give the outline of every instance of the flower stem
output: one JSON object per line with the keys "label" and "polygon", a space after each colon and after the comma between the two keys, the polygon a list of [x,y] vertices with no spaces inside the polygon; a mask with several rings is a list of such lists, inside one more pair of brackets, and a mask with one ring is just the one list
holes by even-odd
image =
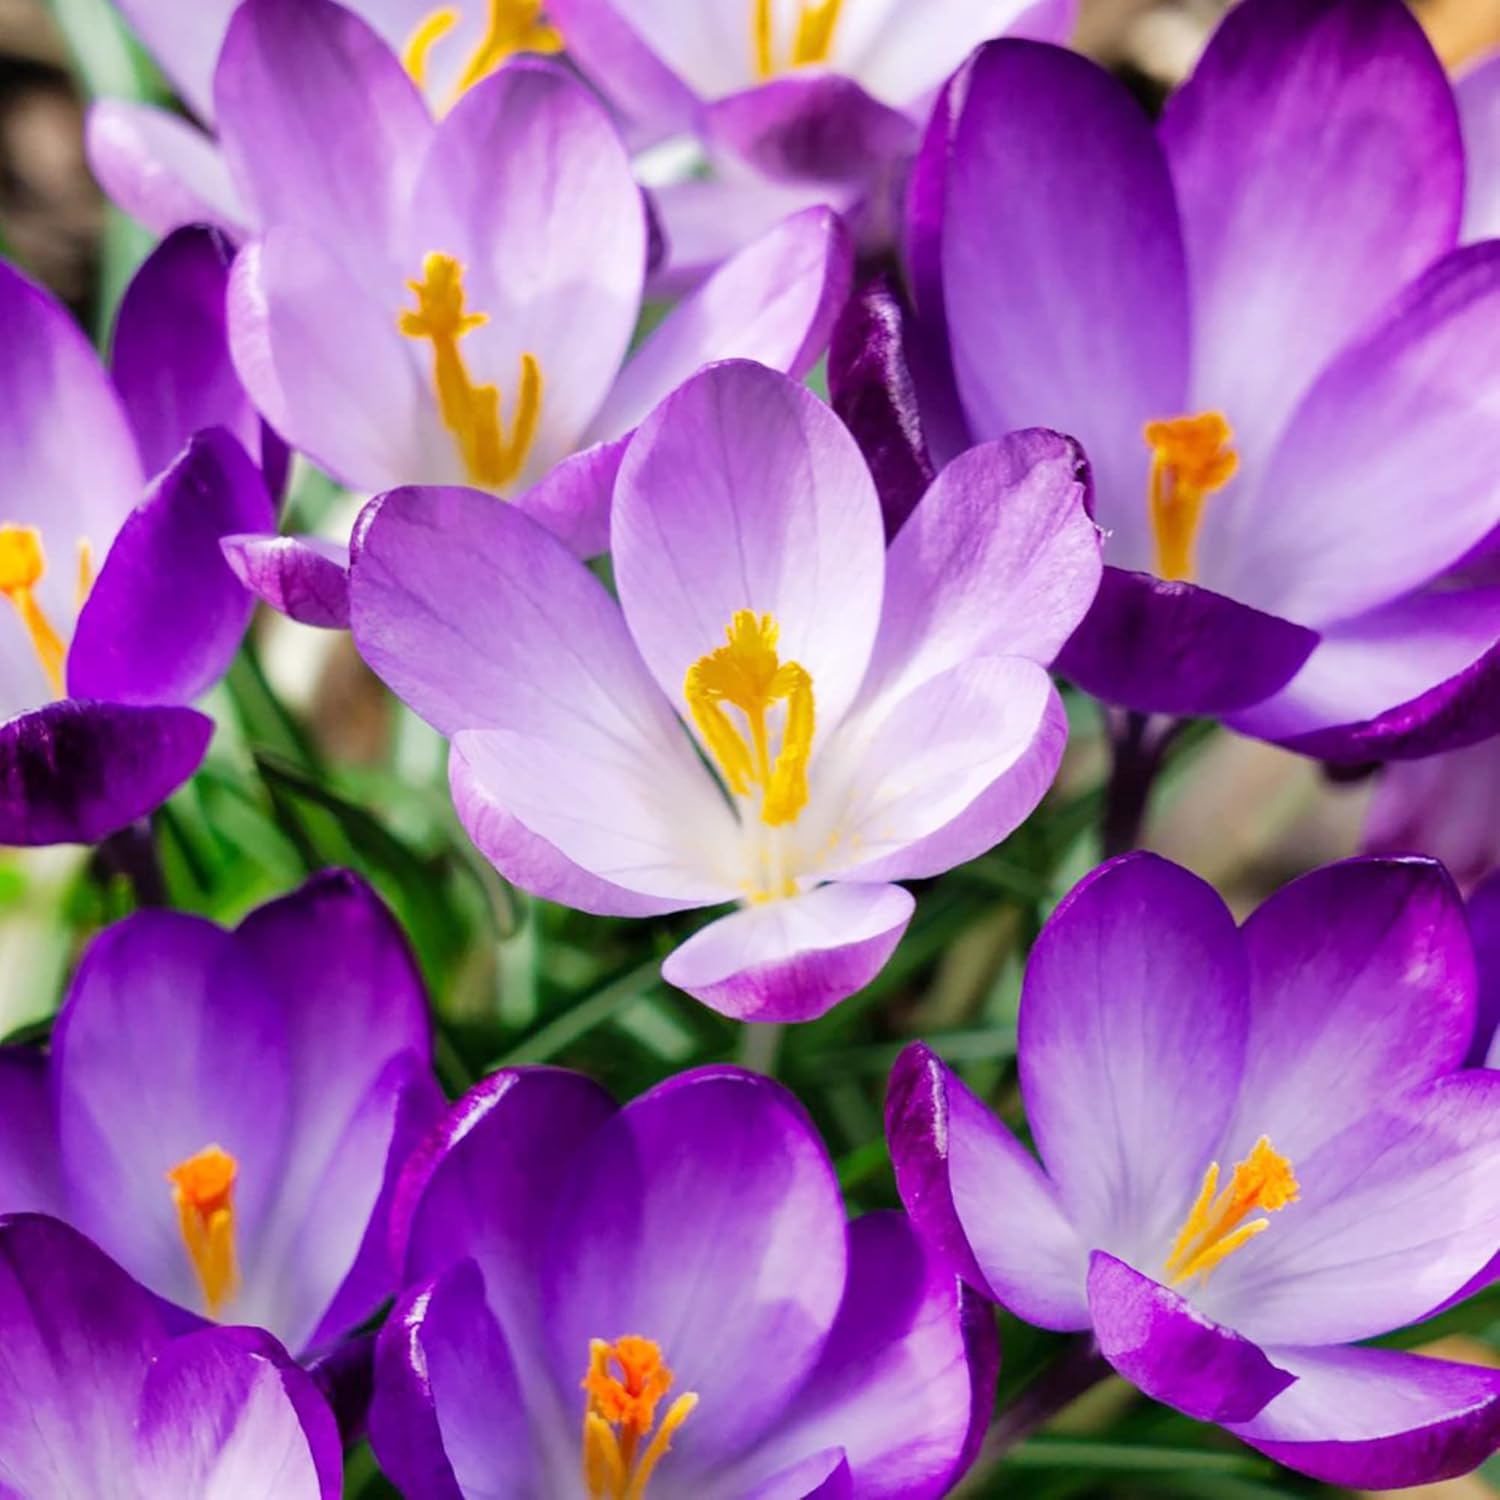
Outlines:
{"label": "flower stem", "polygon": [[779,1023],[755,1023],[747,1022],[742,1025],[739,1052],[739,1062],[746,1068],[774,1077],[785,1027]]}
{"label": "flower stem", "polygon": [[1104,858],[1109,859],[1139,846],[1153,788],[1168,747],[1180,731],[1185,721],[1112,708],[1108,712],[1113,754],[1110,774],[1105,788],[1101,833]]}
{"label": "flower stem", "polygon": [[140,819],[101,841],[94,854],[94,869],[98,878],[105,883],[119,875],[128,880],[137,907],[162,907],[168,905],[168,892],[149,819]]}

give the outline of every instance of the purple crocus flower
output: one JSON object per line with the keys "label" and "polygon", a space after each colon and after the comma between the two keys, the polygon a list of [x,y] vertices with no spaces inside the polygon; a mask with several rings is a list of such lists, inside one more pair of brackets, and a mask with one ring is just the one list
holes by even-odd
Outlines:
{"label": "purple crocus flower", "polygon": [[854,441],[830,410],[786,376],[734,361],[696,375],[643,422],[621,466],[610,535],[618,604],[588,569],[521,511],[461,489],[402,489],[375,500],[359,524],[351,588],[355,644],[404,702],[451,739],[450,777],[457,810],[472,839],[504,875],[534,893],[590,912],[641,916],[737,901],[741,909],[699,931],[665,961],[665,978],[727,1015],[766,1022],[809,1018],[868,983],[897,945],[914,905],[897,880],[934,875],[991,847],[1029,815],[1052,780],[1065,740],[1065,718],[1045,666],[1087,607],[1099,579],[1098,538],[1086,514],[1078,450],[1056,434],[1028,431],[976,450],[945,470],[887,553],[878,498]]}
{"label": "purple crocus flower", "polygon": [[1060,904],[1032,952],[1022,990],[1019,1079],[1039,1163],[931,1051],[916,1045],[897,1061],[888,1108],[888,1133],[901,1194],[915,1222],[973,1287],[1044,1328],[1091,1331],[1104,1358],[1151,1397],[1231,1431],[1281,1464],[1359,1490],[1418,1485],[1473,1468],[1500,1445],[1500,1373],[1359,1344],[1418,1320],[1489,1276],[1500,1235],[1500,1074],[1462,1068],[1475,1030],[1475,966],[1462,905],[1445,872],[1430,860],[1357,860],[1313,872],[1275,894],[1239,929],[1212,888],[1165,860],[1138,853],[1101,866]]}
{"label": "purple crocus flower", "polygon": [[1466,70],[1455,86],[1462,126],[1467,168],[1467,178],[1463,238],[1472,241],[1500,236],[1500,52],[1495,52]]}
{"label": "purple crocus flower", "polygon": [[46,1212],[74,1224],[153,1291],[200,1316],[263,1326],[298,1354],[314,1354],[373,1314],[395,1285],[385,1232],[394,1177],[414,1139],[432,1123],[442,1104],[430,1074],[428,1026],[421,983],[400,930],[372,892],[350,873],[330,872],[253,914],[233,933],[184,914],[146,910],[106,930],[89,947],[57,1019],[50,1059],[16,1048],[0,1054],[0,1209]]}
{"label": "purple crocus flower", "polygon": [[849,1225],[827,1150],[795,1097],[765,1077],[722,1066],[680,1074],[619,1109],[595,1083],[555,1068],[507,1070],[486,1079],[458,1104],[408,1169],[402,1185],[407,1288],[381,1332],[369,1432],[381,1465],[410,1500],[519,1500],[538,1495],[586,1500],[785,1500],[939,1497],[966,1466],[990,1410],[998,1355],[992,1318],[971,1308],[955,1276],[927,1253],[901,1213],[873,1213]]}
{"label": "purple crocus flower", "polygon": [[181,1335],[163,1305],[85,1238],[64,1224],[39,1215],[0,1217],[0,1345],[5,1379],[0,1382],[0,1490],[12,1500],[327,1500],[341,1494],[342,1454],[334,1418],[310,1378],[267,1335],[247,1328],[216,1328]]}
{"label": "purple crocus flower", "polygon": [[930,0],[918,5],[891,0],[697,0],[689,7],[667,0],[550,0],[548,11],[565,33],[569,51],[621,113],[636,143],[691,137],[699,141],[714,171],[657,187],[653,195],[667,238],[669,280],[688,283],[707,272],[790,211],[826,203],[849,216],[867,253],[890,247],[900,188],[934,97],[944,81],[978,42],[1006,34],[1063,42],[1073,29],[1077,0]]}
{"label": "purple crocus flower", "polygon": [[[1322,757],[1357,760],[1415,756],[1472,742],[1500,728],[1493,648],[1500,633],[1500,588],[1432,586],[1500,521],[1500,243],[1456,249],[1465,170],[1451,88],[1419,27],[1399,0],[1250,0],[1230,12],[1154,132],[1124,87],[1089,62],[1056,48],[1004,40],[979,51],[937,109],[911,195],[913,269],[925,319],[946,330],[963,424],[979,440],[1032,421],[1074,433],[1090,456],[1108,565],[1096,607],[1058,665],[1098,696],[1147,712],[1223,715],[1233,727]],[[928,384],[928,403],[951,425],[939,382]]]}
{"label": "purple crocus flower", "polygon": [[0,530],[0,844],[92,843],[150,811],[196,769],[212,733],[212,721],[187,706],[226,670],[249,620],[250,603],[220,554],[222,535],[271,525],[274,511],[261,474],[234,433],[260,449],[261,427],[229,372],[222,307],[227,274],[221,247],[205,232],[185,231],[165,241],[137,275],[122,304],[115,342],[113,383],[65,309],[13,268],[0,263],[0,463],[6,475]]}

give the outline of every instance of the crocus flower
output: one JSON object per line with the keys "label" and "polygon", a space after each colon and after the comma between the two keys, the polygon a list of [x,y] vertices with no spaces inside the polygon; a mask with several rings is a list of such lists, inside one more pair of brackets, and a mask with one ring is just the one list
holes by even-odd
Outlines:
{"label": "crocus flower", "polygon": [[956,1277],[926,1252],[901,1213],[875,1213],[848,1224],[829,1156],[801,1106],[784,1088],[761,1076],[722,1066],[683,1073],[619,1109],[595,1083],[555,1068],[506,1070],[486,1079],[459,1103],[409,1166],[401,1187],[406,1286],[380,1336],[369,1433],[381,1464],[408,1500],[675,1500],[781,1500],[941,1496],[966,1465],[989,1413],[998,1353],[990,1316],[972,1317]]}
{"label": "crocus flower", "polygon": [[796,208],[823,202],[850,216],[865,251],[875,253],[891,245],[903,180],[937,89],[978,43],[1005,34],[1065,42],[1075,22],[1076,0],[926,0],[921,5],[864,0],[700,0],[686,7],[664,0],[552,0],[547,9],[566,35],[568,51],[618,109],[633,141],[696,139],[713,171],[661,184],[652,193],[666,233],[670,280],[691,282]]}
{"label": "crocus flower", "polygon": [[223,331],[224,266],[210,238],[186,231],[163,244],[134,281],[119,315],[112,382],[66,311],[14,269],[0,263],[0,463],[6,475],[0,525],[0,844],[96,841],[150,811],[196,769],[211,736],[212,721],[187,706],[226,670],[249,619],[250,603],[219,552],[222,535],[271,525],[273,508],[261,475],[233,432],[260,446],[260,427],[235,383],[213,378],[229,370]]}
{"label": "crocus flower", "polygon": [[1467,167],[1466,199],[1463,231],[1465,239],[1471,241],[1500,236],[1500,52],[1493,53],[1466,71],[1455,86],[1463,133]]}
{"label": "crocus flower", "polygon": [[1059,49],[1003,40],[980,50],[938,107],[911,193],[913,270],[925,321],[945,330],[963,419],[972,438],[991,438],[1019,423],[1040,422],[1076,435],[1091,460],[1108,565],[1097,605],[1058,665],[1092,693],[1141,711],[1224,715],[1235,728],[1332,759],[1409,757],[1469,743],[1500,728],[1491,652],[1500,633],[1500,589],[1430,587],[1500,521],[1500,243],[1456,249],[1464,163],[1450,86],[1419,27],[1398,0],[1249,0],[1231,11],[1154,132],[1124,87],[1089,62]]}
{"label": "crocus flower", "polygon": [[457,811],[474,842],[505,876],[534,893],[595,913],[639,916],[738,901],[741,909],[697,933],[665,961],[664,977],[727,1015],[769,1021],[809,1018],[861,987],[884,965],[910,918],[913,898],[893,881],[936,874],[991,847],[1029,815],[1052,779],[1066,738],[1063,712],[1044,666],[1087,607],[1098,580],[1098,539],[1086,513],[1077,449],[1054,434],[1030,431],[978,449],[944,472],[887,553],[871,477],[847,429],[801,385],[759,366],[731,361],[698,374],[646,419],[628,449],[615,493],[610,537],[618,604],[589,570],[522,512],[461,489],[403,489],[373,501],[359,524],[351,587],[355,644],[404,702],[451,739],[450,776]]}
{"label": "crocus flower", "polygon": [[1359,1491],[1421,1484],[1472,1469],[1500,1444],[1500,1372],[1360,1344],[1420,1319],[1488,1275],[1500,1236],[1500,1074],[1462,1068],[1475,1028],[1475,962],[1458,893],[1435,862],[1358,860],[1316,871],[1276,893],[1238,930],[1218,895],[1191,874],[1152,855],[1130,855],[1101,867],[1065,898],[1039,938],[1022,984],[1019,1044],[1020,1085],[1040,1164],[931,1052],[914,1046],[896,1064],[888,1108],[888,1132],[900,1190],[914,1221],[973,1287],[1047,1329],[1090,1330],[1106,1360],[1153,1398],[1225,1428],[1285,1466]]}
{"label": "crocus flower", "polygon": [[310,1378],[268,1337],[256,1330],[223,1328],[180,1334],[161,1303],[75,1230],[45,1216],[17,1215],[0,1219],[0,1336],[6,1379],[0,1382],[0,1487],[9,1500],[156,1500],[210,1497],[214,1500],[336,1500],[342,1491],[342,1456],[335,1420]]}
{"label": "crocus flower", "polygon": [[104,931],[90,946],[58,1016],[50,1058],[18,1049],[0,1054],[0,1209],[42,1211],[71,1222],[154,1292],[199,1316],[263,1326],[298,1354],[315,1354],[374,1313],[395,1288],[385,1231],[393,1179],[415,1136],[428,1127],[442,1105],[429,1071],[429,1040],[422,986],[400,930],[373,893],[352,875],[333,871],[253,913],[232,933],[189,915],[145,910]]}

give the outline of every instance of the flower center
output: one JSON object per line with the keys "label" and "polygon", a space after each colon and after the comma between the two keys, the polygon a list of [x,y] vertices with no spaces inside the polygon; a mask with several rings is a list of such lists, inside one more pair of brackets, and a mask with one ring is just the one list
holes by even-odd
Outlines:
{"label": "flower center", "polygon": [[[808,65],[825,63],[830,55],[842,0],[800,0],[791,50],[785,71]],[[779,71],[775,56],[773,21],[774,0],[753,0],[752,37],[756,77],[762,80],[773,78]]]}
{"label": "flower center", "polygon": [[670,1448],[671,1440],[699,1402],[696,1393],[684,1393],[674,1400],[656,1427],[656,1409],[673,1385],[673,1373],[664,1363],[658,1344],[633,1334],[611,1342],[591,1340],[588,1371],[581,1383],[588,1397],[583,1436],[583,1473],[589,1500],[643,1500],[653,1471]]}
{"label": "flower center", "polygon": [[[518,52],[554,54],[562,50],[563,40],[556,29],[542,20],[542,0],[489,0],[485,34],[469,57],[448,102],[449,108],[474,85],[498,69],[507,58]],[[455,6],[442,6],[429,13],[416,27],[403,50],[402,59],[406,70],[420,89],[427,86],[429,57],[433,47],[459,24],[463,13]]]}
{"label": "flower center", "polygon": [[[43,609],[35,592],[47,569],[40,531],[33,527],[0,523],[0,594],[9,599],[26,632],[33,651],[56,697],[64,696],[66,643]],[[88,540],[80,540],[78,547],[78,602],[80,609],[93,583],[92,555]]]}
{"label": "flower center", "polygon": [[1146,423],[1143,436],[1153,452],[1149,484],[1149,510],[1156,546],[1157,574],[1165,580],[1191,580],[1195,573],[1194,549],[1206,498],[1225,487],[1238,469],[1238,455],[1230,445],[1233,433],[1223,413],[1209,412]]}
{"label": "flower center", "polygon": [[214,1143],[171,1168],[165,1175],[172,1185],[182,1241],[200,1285],[207,1315],[214,1319],[238,1288],[233,1190],[238,1168],[236,1159]]}
{"label": "flower center", "polygon": [[433,353],[432,382],[443,423],[452,434],[471,483],[497,491],[514,482],[524,467],[538,430],[543,393],[541,366],[533,353],[522,353],[515,409],[507,433],[502,417],[500,392],[496,386],[474,384],[459,348],[459,340],[488,321],[487,313],[466,311],[462,266],[453,256],[433,251],[424,256],[422,279],[407,282],[419,305],[400,313],[399,330],[408,338],[431,341]]}
{"label": "flower center", "polygon": [[1253,1212],[1274,1212],[1298,1201],[1300,1189],[1290,1161],[1274,1150],[1268,1137],[1261,1136],[1246,1159],[1235,1165],[1229,1186],[1219,1191],[1220,1163],[1211,1163],[1205,1174],[1200,1193],[1177,1236],[1164,1268],[1170,1285],[1180,1285],[1195,1277],[1206,1277],[1229,1256],[1270,1227],[1268,1218],[1248,1219]]}

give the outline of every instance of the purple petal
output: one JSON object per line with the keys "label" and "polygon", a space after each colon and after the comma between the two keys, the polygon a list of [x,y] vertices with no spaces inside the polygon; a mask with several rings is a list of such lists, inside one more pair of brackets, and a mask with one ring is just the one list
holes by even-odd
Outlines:
{"label": "purple petal", "polygon": [[302,1370],[244,1347],[233,1331],[214,1329],[178,1339],[161,1352],[146,1378],[136,1436],[136,1471],[142,1495],[225,1495],[237,1500],[338,1500],[342,1487],[342,1457],[335,1419]]}
{"label": "purple petal", "polygon": [[1462,238],[1467,242],[1500,236],[1500,55],[1493,54],[1459,78],[1455,87],[1467,167],[1467,185]]}
{"label": "purple petal", "polygon": [[139,38],[199,118],[211,123],[213,73],[236,0],[200,0],[186,11],[169,0],[122,0],[120,9]]}
{"label": "purple petal", "polygon": [[865,986],[880,972],[902,937],[914,909],[913,897],[899,885],[832,883],[798,895],[744,908],[708,925],[676,949],[662,964],[663,978],[726,1016],[743,1021],[783,1022],[813,1019]]}
{"label": "purple petal", "polygon": [[1477,1020],[1473,1042],[1465,1060],[1468,1065],[1478,1065],[1484,1061],[1500,1028],[1500,878],[1490,878],[1472,893],[1468,905],[1468,916],[1474,942],[1479,984]]}
{"label": "purple petal", "polygon": [[1232,1111],[1243,1067],[1249,1019],[1245,958],[1232,919],[1216,892],[1192,874],[1152,855],[1135,854],[1109,862],[1073,889],[1046,924],[1030,957],[1023,987],[1019,1051],[1022,1088],[1036,1146],[1084,1243],[1126,1246],[1142,1256],[1169,1245]]}
{"label": "purple petal", "polygon": [[0,1212],[63,1214],[56,1129],[51,1094],[49,1065],[44,1053],[28,1047],[0,1047]]}
{"label": "purple petal", "polygon": [[608,552],[610,513],[615,482],[629,437],[595,444],[555,465],[540,481],[513,499],[514,506],[551,532],[577,557],[588,559]]}
{"label": "purple petal", "polygon": [[178,707],[139,707],[63,700],[0,724],[0,844],[35,846],[58,843],[94,843],[153,810],[198,768],[213,733],[213,721],[191,709]]}
{"label": "purple petal", "polygon": [[654,407],[708,362],[733,358],[751,360],[801,379],[824,352],[834,318],[848,293],[852,255],[848,235],[838,217],[822,206],[792,215],[743,248],[678,305],[625,366],[590,431],[596,436],[615,437],[636,426]]}
{"label": "purple petal", "polygon": [[1491,1455],[1500,1441],[1500,1372],[1394,1351],[1362,1348],[1288,1349],[1273,1350],[1276,1359],[1298,1379],[1251,1421],[1230,1427],[1235,1434],[1279,1463],[1331,1484],[1361,1490],[1381,1490],[1423,1486],[1470,1472]]}
{"label": "purple petal", "polygon": [[[1409,762],[1394,762],[1381,769],[1365,823],[1362,849],[1369,854],[1395,854],[1422,849],[1442,861],[1461,888],[1469,889],[1500,864],[1500,742],[1490,739],[1468,748]],[[1481,979],[1485,972],[1481,958]]]}
{"label": "purple petal", "polygon": [[828,407],[787,377],[739,360],[710,367],[687,382],[643,423],[627,452],[617,484],[612,521],[612,550],[620,599],[632,634],[664,695],[681,705],[685,673],[696,660],[719,646],[736,610],[771,613],[779,627],[779,653],[811,674],[820,735],[832,730],[849,706],[866,669],[879,618],[884,546],[879,504],[869,474],[852,439]]}
{"label": "purple petal", "polygon": [[149,104],[117,99],[102,99],[92,103],[87,113],[85,141],[89,167],[111,201],[150,230],[163,235],[185,225],[210,224],[237,238],[244,234],[251,218],[240,198],[224,159],[212,138],[181,116]]}
{"label": "purple petal", "polygon": [[165,238],[136,274],[123,296],[113,337],[111,363],[113,378],[148,472],[154,475],[167,467],[195,432],[221,426],[237,437],[248,453],[262,460],[262,425],[238,381],[229,356],[225,301],[234,249],[217,230],[187,227]]}
{"label": "purple petal", "polygon": [[234,437],[217,427],[195,435],[122,526],[84,603],[68,658],[68,686],[73,695],[137,704],[191,702],[226,672],[247,627],[253,603],[225,562],[219,543],[224,535],[274,526],[274,509],[260,471]]}
{"label": "purple petal", "polygon": [[[918,127],[909,116],[880,102],[852,79],[835,73],[785,76],[714,101],[702,111],[702,126],[711,144],[732,153],[773,180],[837,182],[875,177],[890,164],[912,154],[917,143]],[[964,49],[957,49],[954,61],[961,59]]]}
{"label": "purple petal", "polygon": [[854,1500],[852,1477],[842,1449],[833,1447],[799,1461],[759,1484],[746,1496],[744,1500]]}
{"label": "purple petal", "polygon": [[1164,581],[1150,574],[1106,566],[1093,608],[1058,656],[1058,671],[1098,697],[1146,712],[1211,717],[1258,703],[1281,688],[1301,667],[1319,640],[1312,631],[1190,583]]}
{"label": "purple petal", "polygon": [[227,536],[221,544],[227,563],[240,582],[259,600],[301,624],[328,629],[349,628],[349,558],[347,545],[312,536],[287,536],[264,534]]}
{"label": "purple petal", "polygon": [[1295,1375],[1273,1364],[1256,1344],[1195,1312],[1180,1295],[1103,1251],[1095,1251],[1089,1264],[1088,1293],[1099,1349],[1116,1370],[1150,1396],[1202,1421],[1246,1422],[1295,1381]]}
{"label": "purple petal", "polygon": [[[1339,0],[1254,0],[1225,19],[1189,80],[1169,99],[1159,131],[1178,195],[1192,286],[1195,330],[1192,410],[1217,409],[1228,414],[1241,458],[1239,474],[1219,509],[1223,518],[1256,483],[1290,412],[1324,366],[1410,280],[1454,243],[1462,192],[1463,160],[1449,84],[1420,27],[1398,0],[1352,5]],[[1211,501],[1200,544],[1205,579],[1225,587],[1213,554],[1216,530]],[[1306,489],[1298,498],[1323,508],[1323,492]],[[1275,604],[1230,587],[1226,591],[1273,609]],[[1275,611],[1313,622],[1320,618],[1289,607]],[[1222,540],[1227,554],[1240,546],[1237,530]],[[1307,509],[1288,495],[1301,517]]]}
{"label": "purple petal", "polygon": [[988,1108],[925,1046],[916,1043],[904,1050],[892,1073],[886,1111],[887,1135],[901,1198],[921,1234],[970,1285],[1036,1325],[1059,1330],[1081,1330],[1091,1326],[1086,1297],[1087,1253],[1061,1207],[1055,1189],[1036,1163]]}
{"label": "purple petal", "polygon": [[975,61],[950,150],[941,270],[959,390],[976,436],[989,439],[1021,426],[1048,426],[1076,436],[1088,454],[1097,486],[1097,517],[1110,537],[1106,560],[1119,567],[1143,568],[1153,560],[1147,524],[1148,449],[1141,432],[1146,421],[1186,410],[1189,361],[1188,288],[1176,208],[1166,166],[1146,118],[1124,88],[1082,57],[1033,43],[998,42],[984,49]]}

